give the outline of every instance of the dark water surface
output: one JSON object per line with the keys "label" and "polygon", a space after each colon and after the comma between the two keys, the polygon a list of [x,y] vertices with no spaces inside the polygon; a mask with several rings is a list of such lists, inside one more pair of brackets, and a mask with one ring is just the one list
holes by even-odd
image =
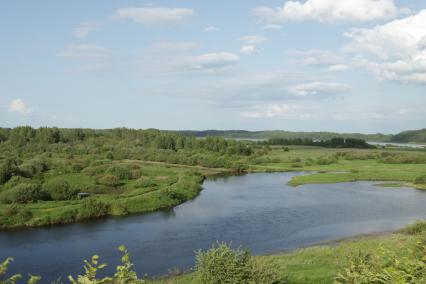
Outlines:
{"label": "dark water surface", "polygon": [[6,231],[0,231],[0,259],[10,256],[16,258],[9,271],[42,275],[45,284],[63,274],[73,274],[82,273],[82,261],[89,258],[94,254],[99,254],[102,261],[108,263],[110,272],[118,262],[120,255],[116,248],[121,244],[125,244],[132,253],[135,269],[139,274],[158,275],[167,273],[169,269],[174,267],[185,268],[192,267],[194,263],[194,251],[200,248],[207,249],[217,240],[231,242],[235,246],[241,245],[248,248],[255,254],[260,254],[283,250],[288,250],[321,242],[360,234],[373,233],[397,229],[413,221],[426,218],[426,192],[403,188],[388,188],[376,187],[372,182],[363,182],[323,185],[308,185],[295,188],[288,186],[287,182],[297,173],[268,173],[222,178],[215,180],[207,180],[199,197],[178,207],[171,211],[122,218],[106,219],[59,227]]}

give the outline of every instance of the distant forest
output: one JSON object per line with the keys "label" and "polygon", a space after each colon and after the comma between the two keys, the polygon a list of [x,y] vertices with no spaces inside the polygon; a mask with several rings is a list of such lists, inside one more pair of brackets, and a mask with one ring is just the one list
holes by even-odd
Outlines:
{"label": "distant forest", "polygon": [[407,143],[411,142],[416,143],[426,143],[426,129],[420,129],[422,130],[405,131],[395,135],[378,133],[376,134],[348,133],[322,132],[295,132],[278,130],[262,131],[229,130],[223,130],[187,131],[180,131],[181,133],[198,137],[203,137],[214,136],[228,138],[263,139],[272,139],[276,138],[285,139],[299,139],[322,140],[330,140],[333,138],[348,138],[361,139],[366,141],[379,142],[384,142]]}

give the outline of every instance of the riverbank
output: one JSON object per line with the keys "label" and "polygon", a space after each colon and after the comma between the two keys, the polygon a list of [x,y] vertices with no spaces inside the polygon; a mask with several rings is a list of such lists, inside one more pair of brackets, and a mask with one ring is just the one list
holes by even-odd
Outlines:
{"label": "riverbank", "polygon": [[[301,284],[333,283],[338,275],[345,272],[360,256],[368,256],[378,262],[375,264],[384,266],[393,257],[396,259],[404,259],[408,263],[414,258],[413,253],[418,246],[420,241],[426,242],[426,222],[419,222],[396,232],[354,237],[329,243],[324,245],[319,245],[298,249],[292,252],[279,252],[274,254],[259,256],[256,257],[259,261],[271,268],[278,276],[282,283]],[[199,284],[196,273],[188,273],[183,275],[151,280],[147,283],[156,284]]]}
{"label": "riverbank", "polygon": [[[140,172],[137,177],[127,180],[121,184],[112,186],[106,185],[100,193],[95,190],[98,186],[90,175],[79,173],[60,175],[60,180],[89,190],[91,196],[87,199],[77,200],[41,201],[24,205],[6,204],[0,204],[0,212],[5,212],[0,217],[0,229],[15,229],[19,228],[48,226],[68,224],[95,218],[104,218],[110,216],[121,216],[146,213],[172,208],[196,197],[202,189],[202,184],[205,178],[222,174],[229,171],[222,169],[173,165],[169,165],[162,163],[138,161],[134,160],[127,160],[118,162],[110,163],[108,167],[123,168],[131,168]],[[57,180],[57,173],[46,175],[47,179]]]}
{"label": "riverbank", "polygon": [[[293,186],[297,186],[307,184],[325,184],[361,181],[396,182],[405,187],[412,187],[418,189],[426,189],[426,183],[416,183],[416,179],[426,175],[426,153],[421,151],[401,150],[392,150],[392,151],[380,149],[367,150],[349,149],[328,149],[316,147],[276,147],[256,163],[252,163],[247,170],[250,172],[269,172],[298,171],[315,172],[312,174],[297,176],[292,179],[289,184]],[[282,150],[287,148],[288,152]]]}

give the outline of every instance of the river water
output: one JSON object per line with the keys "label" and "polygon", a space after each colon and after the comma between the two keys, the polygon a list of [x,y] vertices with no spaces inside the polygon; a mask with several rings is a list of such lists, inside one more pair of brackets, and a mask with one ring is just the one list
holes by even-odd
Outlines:
{"label": "river water", "polygon": [[264,173],[205,180],[204,189],[196,199],[185,203],[169,211],[149,214],[98,220],[58,227],[5,231],[0,231],[0,260],[12,255],[15,259],[9,272],[29,273],[43,276],[43,283],[48,283],[60,276],[82,273],[82,260],[90,258],[94,254],[99,254],[102,262],[109,263],[107,272],[112,272],[120,257],[117,247],[122,243],[131,251],[135,269],[140,275],[147,274],[153,276],[166,274],[170,268],[191,268],[194,264],[194,250],[208,248],[216,241],[232,242],[232,246],[242,246],[249,249],[255,254],[261,254],[293,249],[318,243],[361,234],[374,233],[398,229],[413,221],[426,218],[426,192],[405,188],[388,188],[378,187],[370,182],[359,182],[324,185],[308,185],[297,187],[288,186],[287,182],[293,177],[304,173]]}

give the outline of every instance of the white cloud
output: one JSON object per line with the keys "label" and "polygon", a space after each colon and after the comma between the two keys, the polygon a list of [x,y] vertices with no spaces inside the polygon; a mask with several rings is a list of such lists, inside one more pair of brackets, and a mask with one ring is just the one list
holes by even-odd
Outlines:
{"label": "white cloud", "polygon": [[327,68],[327,71],[330,72],[334,72],[343,71],[348,69],[348,66],[344,64],[338,64],[336,65],[332,65]]}
{"label": "white cloud", "polygon": [[247,36],[243,36],[237,39],[243,42],[248,45],[259,44],[264,42],[268,40],[267,39],[265,36],[261,35],[249,35]]}
{"label": "white cloud", "polygon": [[394,17],[398,14],[398,10],[393,0],[308,0],[306,2],[296,1],[286,1],[283,7],[273,8],[265,6],[255,8],[252,12],[254,16],[258,17],[262,22],[271,23],[282,23],[288,21],[294,21],[315,20],[321,22],[363,21],[369,21],[387,19]]}
{"label": "white cloud", "polygon": [[214,32],[219,31],[219,28],[215,26],[210,26],[206,27],[203,31],[204,32]]}
{"label": "white cloud", "polygon": [[308,107],[303,105],[295,104],[274,104],[264,107],[255,106],[253,110],[241,112],[241,116],[245,118],[253,118],[257,119],[262,118],[282,118],[303,120],[306,119],[313,119],[318,117],[318,114],[314,110],[319,109],[316,107],[311,107],[313,106]]}
{"label": "white cloud", "polygon": [[345,61],[345,57],[343,55],[327,50],[323,50],[313,49],[315,50],[299,51],[292,51],[291,54],[296,55],[301,59],[297,62],[306,66],[327,67],[333,65],[341,64]]}
{"label": "white cloud", "polygon": [[150,50],[156,52],[187,52],[192,51],[198,48],[199,47],[198,43],[194,42],[168,42],[165,41],[161,42],[157,42],[151,45]]}
{"label": "white cloud", "polygon": [[238,56],[232,53],[224,52],[220,52],[216,53],[209,53],[200,55],[193,58],[189,61],[189,65],[191,69],[216,69],[234,65],[238,62],[239,58]]}
{"label": "white cloud", "polygon": [[267,39],[266,37],[262,35],[250,35],[246,36],[243,36],[237,39],[245,44],[240,48],[240,53],[246,55],[251,55],[255,54],[259,52],[259,48],[256,46],[268,40]]}
{"label": "white cloud", "polygon": [[33,109],[25,104],[23,100],[18,98],[14,100],[9,103],[8,110],[13,113],[25,114],[29,114],[33,112]]}
{"label": "white cloud", "polygon": [[186,22],[192,18],[195,12],[192,9],[184,8],[153,7],[144,7],[140,8],[136,7],[119,8],[113,16],[113,19],[130,19],[135,22],[150,25],[156,25],[177,24]]}
{"label": "white cloud", "polygon": [[57,54],[58,56],[76,59],[86,59],[101,58],[107,56],[109,52],[108,49],[105,48],[101,46],[90,44],[72,44],[67,47],[62,51]]}
{"label": "white cloud", "polygon": [[103,23],[101,22],[82,22],[84,23],[80,23],[79,26],[74,29],[72,33],[74,37],[79,38],[77,39],[82,39],[88,36],[92,32],[97,30],[103,26]]}
{"label": "white cloud", "polygon": [[246,55],[250,55],[258,53],[258,48],[254,45],[245,45],[241,47],[240,52],[242,54]]}
{"label": "white cloud", "polygon": [[382,80],[403,82],[426,83],[426,10],[422,10],[415,15],[393,21],[383,25],[379,25],[371,29],[356,29],[351,32],[344,34],[353,41],[344,48],[349,53],[355,54],[353,64],[366,68]]}
{"label": "white cloud", "polygon": [[155,51],[149,50],[143,55],[142,60],[137,63],[140,68],[138,73],[142,76],[174,75],[180,76],[195,73],[203,74],[218,73],[224,71],[238,63],[239,57],[233,53],[225,52],[215,52],[196,55],[189,51],[183,50],[168,50],[164,49]]}
{"label": "white cloud", "polygon": [[339,83],[317,82],[310,82],[308,83],[303,83],[291,86],[288,89],[290,93],[296,96],[302,97],[318,95],[319,94],[332,95],[345,94],[352,89],[347,85]]}
{"label": "white cloud", "polygon": [[277,30],[282,29],[282,26],[281,25],[273,24],[266,24],[263,28],[266,30]]}

